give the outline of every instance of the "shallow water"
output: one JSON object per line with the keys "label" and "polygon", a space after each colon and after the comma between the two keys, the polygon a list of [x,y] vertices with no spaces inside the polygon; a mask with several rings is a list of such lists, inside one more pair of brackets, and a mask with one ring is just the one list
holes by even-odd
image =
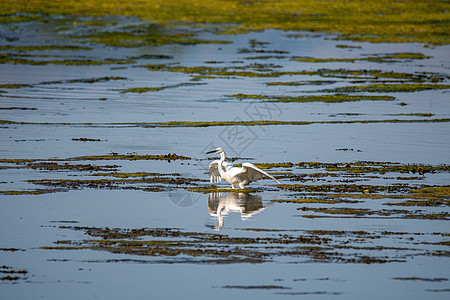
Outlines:
{"label": "shallow water", "polygon": [[[435,86],[448,84],[450,61],[448,46],[430,47],[419,44],[373,44],[333,40],[335,36],[309,35],[299,38],[290,37],[293,32],[269,31],[229,36],[215,35],[207,30],[183,28],[200,40],[218,40],[230,43],[198,43],[116,47],[78,38],[88,32],[139,30],[144,23],[123,17],[114,21],[123,23],[100,27],[76,25],[82,20],[60,18],[39,22],[0,25],[0,53],[28,60],[1,61],[0,74],[0,129],[0,206],[1,243],[0,296],[5,299],[42,298],[160,298],[181,299],[191,294],[202,298],[256,297],[264,299],[301,297],[312,298],[378,299],[395,297],[447,299],[449,291],[449,195],[449,93]],[[209,159],[204,152],[220,146],[238,162],[274,163],[266,169],[282,182],[281,187],[266,179],[250,184],[251,194],[201,190],[211,186],[206,175]],[[388,96],[396,99],[334,102],[265,102],[266,97],[342,95],[337,88],[376,84],[419,84],[427,84],[432,89],[407,92],[347,92],[346,96]],[[230,125],[195,127],[185,123],[166,128],[168,121],[235,121]],[[305,57],[342,59],[349,58],[386,57],[381,60],[309,62],[297,61]],[[308,123],[243,126],[239,121],[303,121]],[[12,48],[43,45],[89,47],[89,49],[39,49]],[[146,158],[133,155],[165,155],[173,152],[187,158]],[[387,59],[388,55],[418,53],[429,58],[405,55]],[[42,60],[67,60],[63,63],[35,64]],[[138,93],[129,88],[162,88]],[[274,82],[298,82],[302,85],[273,85]],[[158,28],[162,37],[176,29]],[[74,66],[73,59],[96,62]],[[231,96],[239,94],[251,95],[246,98]],[[218,188],[229,188],[223,181]],[[123,158],[113,154],[131,154]],[[301,162],[318,162],[308,166]]]}

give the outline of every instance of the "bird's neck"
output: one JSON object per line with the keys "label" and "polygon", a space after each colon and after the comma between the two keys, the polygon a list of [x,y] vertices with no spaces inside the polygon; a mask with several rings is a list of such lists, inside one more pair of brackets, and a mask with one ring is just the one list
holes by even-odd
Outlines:
{"label": "bird's neck", "polygon": [[225,154],[226,153],[222,152],[220,154],[220,161],[222,164],[225,160]]}
{"label": "bird's neck", "polygon": [[[223,170],[221,171],[226,172],[226,169],[224,165],[223,164],[225,160],[225,154],[226,153],[222,152],[220,154],[220,170]],[[220,171],[219,172],[220,174]]]}

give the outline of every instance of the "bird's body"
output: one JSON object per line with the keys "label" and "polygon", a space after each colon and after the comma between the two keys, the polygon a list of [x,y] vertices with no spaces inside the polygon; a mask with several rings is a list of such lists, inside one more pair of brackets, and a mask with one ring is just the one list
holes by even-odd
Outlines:
{"label": "bird's body", "polygon": [[229,183],[234,189],[237,185],[242,189],[251,182],[257,180],[264,178],[269,178],[274,180],[280,183],[277,179],[265,172],[250,163],[243,163],[241,167],[235,167],[229,163],[225,161],[225,154],[222,148],[218,148],[212,151],[206,153],[219,153],[221,157],[220,160],[216,160],[209,164],[209,174],[210,182],[219,182],[223,179]]}

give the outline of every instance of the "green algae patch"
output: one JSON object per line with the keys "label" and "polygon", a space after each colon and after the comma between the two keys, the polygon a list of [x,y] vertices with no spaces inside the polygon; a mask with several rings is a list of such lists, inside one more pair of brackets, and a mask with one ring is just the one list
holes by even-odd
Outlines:
{"label": "green algae patch", "polygon": [[0,158],[0,163],[20,164],[33,163],[31,162],[39,161],[39,159],[13,159],[15,158],[8,159],[2,158],[1,160]]}
{"label": "green algae patch", "polygon": [[[0,88],[9,89],[15,89],[24,88],[35,87],[43,85],[47,85],[70,84],[79,83],[86,84],[90,84],[106,82],[111,81],[122,80],[126,80],[129,78],[118,76],[105,76],[103,77],[91,78],[71,79],[67,80],[49,81],[40,82],[35,84],[16,84],[12,83],[0,84]],[[25,107],[24,110],[26,109]]]}
{"label": "green algae patch", "polygon": [[369,61],[382,62],[380,63],[389,62],[406,62],[414,60],[420,60],[432,58],[432,56],[428,56],[421,53],[407,52],[400,53],[384,54],[380,54],[373,56],[369,56],[365,58]]}
{"label": "green algae patch", "polygon": [[101,140],[100,139],[84,138],[73,138],[70,140],[74,141],[89,142],[101,142]]}
{"label": "green algae patch", "polygon": [[306,212],[313,212],[317,214],[311,215],[303,214],[302,217],[309,218],[339,217],[350,218],[348,217],[357,218],[369,218],[373,217],[380,218],[405,218],[412,219],[435,220],[450,220],[450,214],[446,212],[442,213],[422,213],[421,211],[397,210],[389,210],[385,209],[379,210],[375,210],[364,208],[349,208],[345,207],[339,208],[325,208],[305,207],[301,207],[297,209]]}
{"label": "green algae patch", "polygon": [[328,204],[347,203],[357,203],[362,201],[353,200],[337,199],[330,199],[310,198],[297,198],[295,199],[277,199],[271,201],[273,202],[280,203],[284,203],[305,204]]}
{"label": "green algae patch", "polygon": [[162,123],[158,123],[148,124],[149,127],[195,127],[228,126],[252,126],[275,125],[308,125],[312,123],[308,122],[298,121],[289,122],[283,121],[261,120],[256,120],[252,121],[209,121],[211,122],[203,121],[171,121]]}
{"label": "green algae patch", "polygon": [[285,190],[298,192],[319,193],[347,193],[370,194],[374,194],[383,192],[396,193],[402,193],[410,191],[413,189],[411,186],[404,184],[398,184],[386,186],[380,185],[367,185],[345,184],[323,184],[319,185],[297,184],[282,184],[278,186]]}
{"label": "green algae patch", "polygon": [[420,214],[406,214],[405,213],[404,218],[413,219],[433,220],[450,220],[450,214],[446,212],[442,213],[438,213]]}
{"label": "green algae patch", "polygon": [[[341,69],[333,69],[323,68],[318,70],[306,71],[302,71],[279,73],[279,75],[300,75],[319,76],[325,78],[354,79],[354,83],[384,79],[391,80],[406,80],[412,82],[433,82],[433,83],[445,81],[449,79],[448,75],[437,73],[424,72],[410,73],[389,71],[377,70],[369,70],[365,69],[361,70],[354,70],[339,68]],[[277,83],[273,84],[277,86]]]}
{"label": "green algae patch", "polygon": [[134,60],[147,59],[151,59],[156,60],[154,59],[160,60],[173,59],[174,57],[169,55],[157,54],[144,54],[142,55],[136,56],[132,56],[128,57],[129,59]]}
{"label": "green algae patch", "polygon": [[281,290],[292,289],[291,287],[287,287],[278,285],[226,285],[221,287],[221,288],[226,289],[232,289],[251,290]]}
{"label": "green algae patch", "polygon": [[271,59],[283,59],[290,58],[287,56],[283,56],[267,55],[260,55],[262,56],[258,56],[244,57],[243,59],[250,60],[254,60]]}
{"label": "green algae patch", "polygon": [[398,114],[391,114],[389,115],[398,116],[410,116],[427,117],[431,117],[435,115],[431,113],[400,113]]}
{"label": "green algae patch", "polygon": [[[27,275],[29,275],[29,271],[25,269],[15,269],[12,267],[4,265],[3,265],[1,266],[0,267],[0,281],[3,282],[10,282],[14,284],[16,284],[22,281],[24,282],[28,279]],[[21,250],[23,249],[19,249],[9,248],[11,249],[4,248],[0,248],[4,251],[16,251]]]}
{"label": "green algae patch", "polygon": [[11,89],[16,89],[25,87],[29,87],[32,85],[28,84],[15,84],[10,83],[6,84],[0,84],[0,88]]}
{"label": "green algae patch", "polygon": [[37,108],[27,107],[4,107],[0,108],[0,110],[37,110]]}
{"label": "green algae patch", "polygon": [[91,50],[94,48],[84,46],[70,45],[46,45],[24,46],[13,46],[10,45],[6,46],[0,46],[0,51],[9,51],[20,52],[41,51],[74,51]]}
{"label": "green algae patch", "polygon": [[398,119],[378,120],[362,120],[340,121],[288,121],[266,120],[240,121],[212,121],[208,122],[204,121],[172,121],[161,123],[153,123],[133,124],[142,127],[156,127],[154,128],[163,127],[201,127],[224,126],[273,126],[277,125],[284,126],[292,125],[297,126],[319,124],[366,124],[389,123],[431,123],[450,122],[450,118],[445,118],[441,119],[427,119],[405,120]]}
{"label": "green algae patch", "polygon": [[254,63],[246,66],[222,67],[201,66],[189,67],[179,65],[167,64],[148,64],[139,66],[147,69],[151,71],[161,71],[181,73],[189,74],[194,76],[193,79],[210,78],[224,78],[247,77],[251,78],[254,77],[277,77],[285,75],[296,75],[303,72],[274,71],[273,68],[278,68],[282,66],[270,64],[258,64]]}
{"label": "green algae patch", "polygon": [[161,86],[163,87],[141,87],[125,89],[120,90],[120,93],[146,93],[152,91],[160,91],[169,87],[165,86]]}
{"label": "green algae patch", "polygon": [[95,66],[117,64],[129,64],[134,62],[127,59],[118,59],[108,58],[101,60],[87,59],[63,59],[57,60],[53,59],[43,60],[44,59],[37,60],[31,58],[40,58],[37,56],[13,54],[9,53],[5,54],[0,53],[0,64],[15,64],[38,65],[46,65],[53,64],[57,65],[76,66]]}
{"label": "green algae patch", "polygon": [[49,179],[27,180],[27,182],[39,185],[49,186],[61,189],[77,190],[87,188],[117,190],[133,190],[156,191],[161,191],[165,189],[159,185],[155,186],[154,184],[179,185],[183,185],[190,184],[198,180],[189,178],[177,177],[151,176],[153,177],[135,177],[131,179],[127,177],[122,177],[111,179]]}
{"label": "green algae patch", "polygon": [[[313,187],[309,191],[316,197],[321,197],[324,199],[335,199],[338,201],[352,199],[364,199],[379,200],[390,199],[400,201],[383,203],[383,205],[394,206],[436,206],[446,206],[450,205],[449,186],[429,187],[422,187],[418,188],[414,186],[403,185],[385,186],[379,186],[372,189],[365,189],[363,186],[359,191],[352,187],[346,191],[342,191],[337,193],[333,191],[329,192],[332,188],[328,187],[320,191]],[[303,191],[308,191],[306,187]]]}
{"label": "green algae patch", "polygon": [[339,44],[335,46],[337,47],[335,48],[348,49],[360,49],[363,47],[359,46],[347,45],[343,44]]}
{"label": "green algae patch", "polygon": [[65,191],[67,190],[59,189],[39,189],[35,190],[24,190],[16,191],[14,190],[0,191],[0,194],[7,195],[38,195],[52,193]]}
{"label": "green algae patch", "polygon": [[[349,199],[347,198],[354,199],[365,199],[369,200],[388,199],[403,199],[412,198],[406,193],[399,193],[395,192],[391,193],[371,193],[367,190],[365,190],[361,193],[331,193],[319,192],[314,194],[315,196],[319,196],[331,198],[336,199],[344,199],[342,198]],[[410,187],[410,189],[414,189],[414,187]]]}
{"label": "green algae patch", "polygon": [[11,1],[1,0],[0,4],[2,8],[1,22],[17,22],[43,18],[42,15],[83,15],[94,16],[115,15],[134,16],[162,24],[183,24],[207,27],[218,32],[231,34],[247,32],[251,30],[279,29],[293,31],[325,32],[331,34],[337,34],[337,38],[358,41],[381,42],[416,42],[441,45],[450,43],[448,36],[449,28],[449,1],[427,1],[409,0],[394,2],[385,0],[369,2],[360,0],[345,1],[341,0],[327,1],[312,1],[308,0],[298,1],[283,0],[274,2],[270,1],[213,0],[203,1],[180,0],[162,4],[161,1],[155,0],[138,1],[134,0],[124,3],[117,0],[106,2],[100,0],[66,1],[58,1],[44,2],[36,0],[27,0]]}
{"label": "green algae patch", "polygon": [[279,50],[269,50],[257,48],[255,48],[255,44],[253,39],[249,41],[250,43],[251,48],[242,48],[238,49],[237,53],[240,54],[254,53],[263,54],[287,54],[291,53],[289,51]]}
{"label": "green algae patch", "polygon": [[[233,126],[273,126],[277,125],[284,126],[291,125],[298,126],[318,124],[325,124],[329,125],[336,124],[368,124],[391,123],[445,123],[450,122],[450,118],[443,118],[439,119],[398,119],[376,120],[361,120],[339,121],[289,121],[267,120],[237,121],[176,121],[158,122],[126,123],[49,123],[27,122],[22,122],[6,120],[0,120],[0,124],[11,125],[32,125],[55,126],[100,127],[107,127],[111,128],[128,126],[127,127],[160,128],[200,127]],[[106,160],[108,156],[104,156]]]}
{"label": "green algae patch", "polygon": [[133,184],[149,182],[142,179],[40,179],[36,180],[28,180],[28,182],[38,185],[50,186],[55,187],[64,188],[74,190],[84,188],[110,189],[120,189],[125,187],[125,185],[128,185],[128,189],[140,189],[136,187],[130,185]]}
{"label": "green algae patch", "polygon": [[395,280],[408,281],[416,281],[433,282],[437,282],[448,281],[448,278],[436,277],[438,278],[426,278],[414,276],[412,277],[397,277],[391,278]]}
{"label": "green algae patch", "polygon": [[32,169],[42,170],[55,171],[82,171],[87,172],[85,171],[92,172],[105,171],[109,171],[117,169],[120,166],[114,165],[97,166],[89,164],[72,164],[66,163],[60,164],[53,162],[38,162],[36,163],[30,164],[26,166]]}
{"label": "green algae patch", "polygon": [[419,164],[395,164],[385,163],[363,162],[357,162],[350,164],[338,164],[330,165],[326,166],[326,170],[330,172],[336,172],[343,171],[353,173],[374,173],[385,174],[389,172],[406,173],[418,174],[422,175],[426,173],[431,173],[450,172],[450,165],[436,165],[438,166]]}
{"label": "green algae patch", "polygon": [[181,83],[179,84],[169,85],[157,87],[140,87],[124,89],[120,89],[116,90],[121,92],[119,93],[142,93],[160,91],[166,89],[182,87],[187,86],[198,85],[202,85],[202,83]]}
{"label": "green algae patch", "polygon": [[128,160],[132,161],[137,160],[165,160],[169,162],[176,160],[188,160],[192,159],[189,157],[178,155],[173,153],[162,155],[148,155],[126,154],[127,155],[121,154],[116,154],[98,155],[82,156],[69,158],[68,160],[74,161],[91,160]]}
{"label": "green algae patch", "polygon": [[294,61],[314,63],[340,62],[349,62],[353,63],[357,61],[364,61],[380,63],[406,62],[414,60],[419,60],[432,58],[431,56],[427,56],[420,53],[394,53],[392,54],[385,54],[381,55],[369,56],[357,58],[319,58],[305,57],[297,58],[297,57],[293,59]]}
{"label": "green algae patch", "polygon": [[[311,206],[296,208],[304,212],[301,216],[307,218],[323,218],[327,217],[348,218],[400,218],[430,220],[448,220],[450,216],[449,212],[433,212],[416,209],[411,207],[443,207],[450,205],[450,187],[446,186],[422,186],[403,184],[399,183],[391,185],[361,185],[343,183],[345,184],[285,184],[278,186],[282,189],[298,193],[306,194],[309,196],[302,198],[272,200],[275,202],[299,204],[308,204]],[[405,209],[382,209],[378,210],[364,207],[316,207],[316,205],[327,204],[332,205],[342,203],[366,203],[366,200],[384,200],[388,199],[396,201],[382,204],[392,207],[396,205]],[[302,181],[306,178],[302,176]]]}
{"label": "green algae patch", "polygon": [[[370,210],[371,209],[350,208],[319,208],[305,207],[301,207],[297,209],[303,211],[310,211],[327,214],[336,215],[334,214],[343,215],[362,215],[372,214],[376,213]],[[310,217],[312,216],[307,216]]]}
{"label": "green algae patch", "polygon": [[[286,162],[282,163],[254,163],[254,165],[261,169],[265,169],[280,168],[291,168],[295,165],[293,163],[289,162]],[[236,164],[233,166],[240,167],[243,165],[241,164]]]}
{"label": "green algae patch", "polygon": [[421,197],[425,197],[433,199],[443,199],[450,200],[450,186],[443,186],[439,187],[427,187],[411,191],[416,196]]}
{"label": "green algae patch", "polygon": [[402,202],[390,203],[384,203],[384,205],[395,206],[413,206],[430,207],[434,207],[446,205],[446,206],[450,206],[450,200],[434,200],[424,199],[422,200],[407,200]]}
{"label": "green algae patch", "polygon": [[[418,250],[416,244],[426,240],[428,234],[410,233],[415,239],[404,239],[406,233],[396,232],[339,231],[317,230],[310,231],[298,230],[289,231],[265,229],[241,229],[245,231],[251,230],[260,235],[256,237],[241,236],[239,232],[233,236],[217,233],[188,231],[172,228],[140,228],[134,229],[67,226],[60,226],[61,230],[83,231],[86,237],[76,240],[56,240],[52,246],[42,246],[40,249],[66,251],[88,249],[126,255],[138,255],[146,258],[142,263],[182,263],[205,264],[254,263],[275,262],[289,258],[302,262],[326,262],[364,264],[402,262],[417,256],[432,255],[430,251],[434,245],[423,243],[424,250]],[[390,246],[383,245],[388,238]],[[270,235],[264,234],[270,231]]]}
{"label": "green algae patch", "polygon": [[[379,70],[359,70],[337,69],[321,69],[309,71],[288,71],[276,70],[282,66],[271,64],[260,64],[255,63],[242,66],[198,66],[190,67],[173,64],[147,64],[138,66],[153,71],[159,71],[185,73],[193,76],[193,78],[215,78],[254,77],[271,78],[275,77],[299,75],[312,76],[318,76],[326,78],[354,79],[354,83],[370,81],[379,81],[380,79],[393,80],[403,80],[409,82],[430,82],[435,83],[448,80],[448,76],[443,74],[426,72],[416,73],[391,72]],[[330,84],[337,81],[326,80],[311,81],[295,82],[290,83],[286,82],[270,82],[266,85],[301,85],[308,84],[317,85]]]}
{"label": "green algae patch", "polygon": [[182,175],[178,173],[168,174],[164,174],[149,172],[111,172],[107,173],[96,173],[91,175],[94,176],[107,176],[119,178],[128,178],[133,177],[131,178],[139,177],[143,178],[145,177],[164,176],[169,176],[167,175],[174,176],[178,176]]}
{"label": "green algae patch", "polygon": [[431,207],[440,206],[450,206],[450,186],[440,186],[438,187],[424,187],[416,190],[412,190],[410,194],[405,196],[406,200],[407,201],[389,203],[385,203],[385,205],[394,206],[427,206]]}
{"label": "green algae patch", "polygon": [[433,90],[450,89],[450,85],[446,84],[436,84],[414,83],[407,83],[399,84],[393,83],[391,84],[372,84],[365,86],[350,86],[338,88],[332,90],[328,90],[329,92],[348,93],[360,93],[364,92],[373,93],[405,93],[422,91],[427,90]]}
{"label": "green algae patch", "polygon": [[240,94],[226,95],[229,97],[237,99],[255,99],[262,100],[268,102],[283,102],[288,103],[292,102],[303,103],[315,102],[334,103],[352,102],[359,101],[367,100],[378,101],[392,101],[396,99],[395,97],[391,96],[383,96],[355,95],[346,95],[342,94],[328,95],[297,96],[278,96],[260,95],[244,94]]}
{"label": "green algae patch", "polygon": [[[13,252],[22,251],[26,251],[25,249],[13,248],[0,248],[0,251]],[[28,271],[24,270],[20,272],[27,273],[27,272]],[[0,271],[0,273],[7,273],[4,271]]]}
{"label": "green algae patch", "polygon": [[106,82],[110,81],[125,80],[129,79],[127,77],[119,76],[105,76],[101,77],[85,78],[77,79],[73,79],[54,81],[49,81],[41,82],[37,85],[44,85],[63,84],[84,83],[89,84]]}
{"label": "green algae patch", "polygon": [[169,27],[153,23],[143,22],[139,24],[110,26],[106,29],[99,30],[91,27],[89,31],[69,36],[81,42],[86,42],[99,44],[112,47],[128,47],[161,46],[171,44],[191,45],[204,44],[227,44],[231,43],[230,41],[213,39],[211,40],[196,38],[197,34],[194,30],[186,28],[176,27],[173,26]]}
{"label": "green algae patch", "polygon": [[[113,165],[100,166],[84,165],[57,164],[52,162],[29,164],[25,167],[58,172],[62,170],[79,171],[87,171],[90,173],[78,175],[84,177],[80,179],[30,179],[25,181],[37,185],[41,185],[53,188],[53,191],[61,191],[87,189],[127,190],[140,190],[148,192],[155,192],[166,191],[171,188],[182,186],[196,186],[198,181],[205,182],[206,180],[184,177],[177,173],[166,174],[145,172],[118,172],[116,171],[119,166]],[[110,177],[97,179],[91,177]]]}
{"label": "green algae patch", "polygon": [[[17,8],[13,8],[13,9],[10,13],[6,14],[1,13],[0,18],[0,24],[11,24],[25,22],[43,22],[46,20],[45,19],[41,14],[37,13],[35,14],[21,13],[17,11]],[[6,38],[7,42],[14,41],[14,38]],[[0,4],[3,4],[3,0],[2,3]]]}
{"label": "green algae patch", "polygon": [[265,85],[270,86],[294,86],[313,85],[318,85],[316,86],[324,85],[333,84],[337,82],[338,81],[334,81],[328,80],[329,81],[321,80],[312,80],[308,81],[304,81],[288,82],[269,82]]}
{"label": "green algae patch", "polygon": [[41,82],[34,84],[15,84],[11,83],[7,84],[0,84],[0,88],[15,89],[27,87],[34,87],[42,85],[47,85],[70,84],[78,83],[87,84],[102,83],[104,82],[121,80],[125,80],[129,79],[127,77],[117,76],[103,76],[105,77],[84,78],[53,81],[47,81]]}

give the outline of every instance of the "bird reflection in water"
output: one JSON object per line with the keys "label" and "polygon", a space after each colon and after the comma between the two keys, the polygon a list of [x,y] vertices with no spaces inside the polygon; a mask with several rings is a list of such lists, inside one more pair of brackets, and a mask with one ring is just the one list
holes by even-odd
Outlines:
{"label": "bird reflection in water", "polygon": [[218,225],[212,227],[216,230],[220,230],[224,224],[224,215],[226,215],[230,212],[240,212],[242,220],[246,220],[250,218],[254,215],[260,212],[267,207],[263,205],[261,196],[251,195],[247,193],[232,192],[227,194],[217,193],[209,193],[208,206],[208,210],[211,216],[218,218]]}

